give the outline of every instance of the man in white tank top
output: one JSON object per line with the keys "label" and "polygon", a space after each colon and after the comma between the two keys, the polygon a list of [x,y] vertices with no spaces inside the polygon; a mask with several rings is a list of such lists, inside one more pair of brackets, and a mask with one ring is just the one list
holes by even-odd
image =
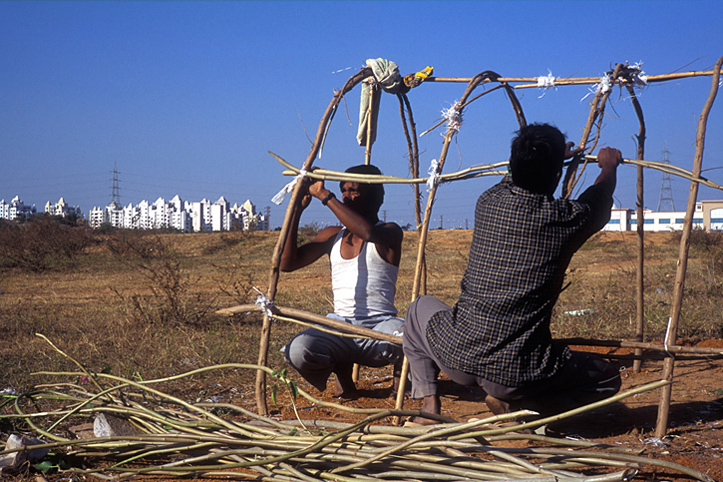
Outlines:
{"label": "man in white tank top", "polygon": [[[398,317],[394,302],[398,269],[401,257],[403,231],[397,224],[380,222],[377,215],[384,198],[384,185],[344,181],[340,183],[341,200],[326,188],[323,181],[304,178],[303,185],[292,214],[292,224],[289,230],[280,262],[280,270],[289,272],[308,266],[326,254],[330,260],[335,311],[327,316],[385,333],[401,335],[403,331],[403,320]],[[328,378],[332,372],[336,374],[335,396],[352,398],[358,395],[352,377],[353,364],[376,367],[402,363],[403,356],[402,347],[388,342],[337,336],[311,328],[300,332],[285,348],[286,359],[308,382],[321,391],[325,390]],[[323,229],[310,242],[297,247],[299,221],[302,213],[310,203],[313,196],[332,211],[343,226],[331,226]],[[349,173],[382,174],[376,166],[362,165],[346,169]]]}

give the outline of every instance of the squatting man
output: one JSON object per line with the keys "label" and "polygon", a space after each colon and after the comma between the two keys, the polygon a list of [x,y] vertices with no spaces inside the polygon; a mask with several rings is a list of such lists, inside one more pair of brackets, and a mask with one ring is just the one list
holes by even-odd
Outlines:
{"label": "squatting man", "polygon": [[[557,413],[611,396],[621,387],[619,370],[606,360],[593,355],[574,351],[553,341],[550,329],[552,310],[562,289],[565,272],[573,255],[587,239],[602,228],[609,220],[621,152],[613,148],[601,148],[598,157],[599,174],[594,183],[575,200],[553,198],[563,170],[563,161],[582,151],[574,147],[556,127],[546,124],[534,124],[521,128],[512,141],[508,175],[478,198],[475,211],[475,223],[467,267],[462,279],[460,298],[452,308],[433,296],[421,296],[411,304],[406,314],[403,349],[410,364],[413,398],[423,398],[422,411],[440,415],[441,409],[436,380],[440,370],[456,383],[467,386],[479,385],[487,393],[485,402],[495,415],[523,409],[535,410],[544,415]],[[410,423],[432,424],[433,420],[415,416]]]}
{"label": "squatting man", "polygon": [[[403,319],[398,318],[394,302],[398,272],[401,256],[403,231],[397,224],[380,222],[378,213],[384,199],[384,186],[376,184],[340,181],[341,199],[326,188],[323,181],[305,177],[291,215],[292,219],[280,261],[281,271],[293,271],[309,265],[324,255],[328,255],[331,269],[334,310],[328,317],[384,333],[401,335],[403,331]],[[324,392],[330,373],[336,374],[335,396],[354,399],[358,394],[352,376],[353,363],[374,368],[392,364],[397,367],[396,374],[403,358],[402,347],[390,342],[338,336],[310,327],[296,335],[285,348],[286,361],[315,388]],[[301,214],[309,205],[315,197],[336,216],[342,226],[330,226],[323,229],[309,242],[297,247],[298,231]],[[370,174],[382,174],[376,166],[361,165],[347,169],[347,173]],[[399,379],[395,376],[395,391]]]}

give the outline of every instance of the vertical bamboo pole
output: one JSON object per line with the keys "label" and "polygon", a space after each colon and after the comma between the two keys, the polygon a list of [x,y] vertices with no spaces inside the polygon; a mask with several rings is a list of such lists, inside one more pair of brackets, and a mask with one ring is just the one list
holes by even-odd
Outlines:
{"label": "vertical bamboo pole", "polygon": [[[416,131],[416,127],[413,116],[411,105],[406,94],[398,94],[400,109],[400,115],[402,119],[403,130],[407,141],[411,177],[415,178],[419,178],[419,152]],[[422,223],[421,212],[421,197],[420,186],[416,183],[412,185],[414,195],[415,225],[418,232],[420,232]],[[426,283],[427,279],[426,262],[426,255],[423,255],[421,262],[421,272],[420,293],[426,294]],[[405,106],[409,117],[409,128],[407,125],[405,114]]]}
{"label": "vertical bamboo pole", "polygon": [[[612,86],[604,94],[600,88],[596,93],[591,105],[588,121],[584,129],[579,146],[580,147],[586,147],[591,133],[596,120],[601,119],[608,98],[613,90]],[[572,195],[572,191],[582,171],[578,174],[577,172],[582,156],[575,156],[571,161],[566,172],[563,182],[562,193],[562,198],[568,198]],[[620,74],[622,68],[622,64],[617,64],[611,76],[613,84]]]}
{"label": "vertical bamboo pole", "polygon": [[369,165],[371,161],[371,153],[373,142],[373,136],[375,135],[374,128],[374,120],[376,116],[376,109],[375,102],[377,102],[376,96],[378,95],[376,84],[369,84],[369,103],[367,111],[365,115],[367,120],[366,146],[365,151],[365,164]]}
{"label": "vertical bamboo pole", "polygon": [[[370,68],[363,68],[361,71],[351,77],[340,91],[336,91],[320,122],[313,145],[302,167],[307,170],[311,168],[314,160],[322,146],[327,127],[344,95],[365,78],[373,74]],[[291,194],[284,221],[272,256],[268,290],[266,295],[267,299],[273,301],[276,294],[279,276],[279,269],[280,259],[291,222],[291,213],[296,202],[301,184],[297,183]],[[260,344],[258,360],[258,365],[267,366],[271,319],[264,313],[260,338]],[[266,373],[258,369],[256,379],[256,395],[257,409],[260,414],[266,415],[268,411],[266,396]]]}
{"label": "vertical bamboo pole", "polygon": [[[644,260],[645,256],[644,247],[644,183],[643,166],[637,166],[637,198],[636,202],[637,214],[637,239],[638,249],[637,254],[636,287],[636,328],[635,341],[642,342],[644,337]],[[644,151],[646,135],[646,130],[642,108],[636,96],[633,85],[630,81],[626,86],[632,100],[634,109],[639,121],[639,131],[636,137],[638,141],[637,156],[637,160],[644,160]],[[642,362],[642,358],[637,358],[633,361],[633,373],[640,373]],[[636,348],[634,352],[637,357],[641,357],[642,353],[642,348]]]}
{"label": "vertical bamboo pole", "polygon": [[[682,305],[683,291],[687,266],[692,222],[698,191],[698,183],[693,181],[690,187],[685,219],[680,244],[674,291],[674,297],[665,341],[665,345],[674,345],[676,341],[679,317]],[[702,169],[702,162],[708,116],[717,94],[721,67],[723,63],[723,56],[717,61],[712,80],[712,84],[710,92],[699,119],[696,138],[696,148],[692,173],[694,177],[700,177]],[[661,438],[666,434],[667,430],[672,389],[670,384],[662,388],[657,419],[655,436]],[[674,363],[674,356],[670,356],[665,359],[663,378],[669,381],[673,381]]]}

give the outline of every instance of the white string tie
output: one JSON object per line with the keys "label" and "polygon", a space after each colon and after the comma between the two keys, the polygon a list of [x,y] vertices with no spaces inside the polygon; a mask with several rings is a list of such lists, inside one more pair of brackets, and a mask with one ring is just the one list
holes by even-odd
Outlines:
{"label": "white string tie", "polygon": [[[546,90],[550,88],[555,87],[555,82],[556,78],[552,74],[550,70],[548,70],[548,76],[542,76],[538,77],[537,82],[537,88],[541,88]],[[541,98],[546,94],[544,92],[537,98]]]}
{"label": "white string tie", "polygon": [[273,318],[274,315],[272,309],[274,306],[273,301],[269,301],[265,295],[261,291],[254,287],[252,288],[259,293],[259,295],[255,302],[256,305],[261,307],[265,314],[269,318]]}
{"label": "white string tie", "polygon": [[669,317],[668,325],[667,325],[665,338],[664,341],[664,348],[666,353],[670,356],[672,356],[673,355],[669,352],[668,347],[670,346],[669,342],[671,334],[672,317]]}
{"label": "white string tie", "polygon": [[612,87],[612,83],[611,80],[610,75],[606,74],[601,78],[599,83],[595,84],[590,88],[588,93],[581,100],[581,101],[585,99],[592,94],[596,94],[599,92],[603,94],[607,93]]}
{"label": "white string tie", "polygon": [[611,90],[612,86],[611,77],[608,75],[604,75],[601,79],[599,84],[597,84],[597,90],[599,90],[602,94],[606,94],[607,92]]}
{"label": "white string tie", "polygon": [[[442,116],[447,122],[447,128],[459,132],[461,126],[462,120],[462,114],[459,106],[456,100],[454,104],[448,109],[442,109]],[[443,136],[446,134],[442,134]]]}
{"label": "white string tie", "polygon": [[297,182],[301,179],[306,176],[307,172],[305,169],[301,169],[298,175],[296,176],[279,191],[272,199],[272,200],[276,205],[280,205],[283,201],[287,193],[291,192]]}
{"label": "white string tie", "polygon": [[642,86],[647,86],[647,77],[646,73],[642,69],[642,62],[638,62],[629,67],[632,74],[632,79],[635,85]]}
{"label": "white string tie", "polygon": [[439,173],[437,171],[438,167],[438,163],[437,159],[432,159],[430,167],[428,171],[429,177],[427,181],[427,192],[430,192],[440,184],[441,180]]}

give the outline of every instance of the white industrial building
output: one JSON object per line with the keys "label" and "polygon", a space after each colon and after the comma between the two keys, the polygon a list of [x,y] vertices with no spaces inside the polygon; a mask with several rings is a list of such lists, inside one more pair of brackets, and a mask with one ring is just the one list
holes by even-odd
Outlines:
{"label": "white industrial building", "polygon": [[[723,230],[723,201],[698,201],[695,206],[692,223],[694,229],[700,229],[710,232]],[[655,212],[648,210],[643,211],[643,231],[665,232],[682,230],[686,212]],[[636,231],[638,222],[636,210],[630,209],[612,208],[610,222],[602,229],[608,231]]]}

